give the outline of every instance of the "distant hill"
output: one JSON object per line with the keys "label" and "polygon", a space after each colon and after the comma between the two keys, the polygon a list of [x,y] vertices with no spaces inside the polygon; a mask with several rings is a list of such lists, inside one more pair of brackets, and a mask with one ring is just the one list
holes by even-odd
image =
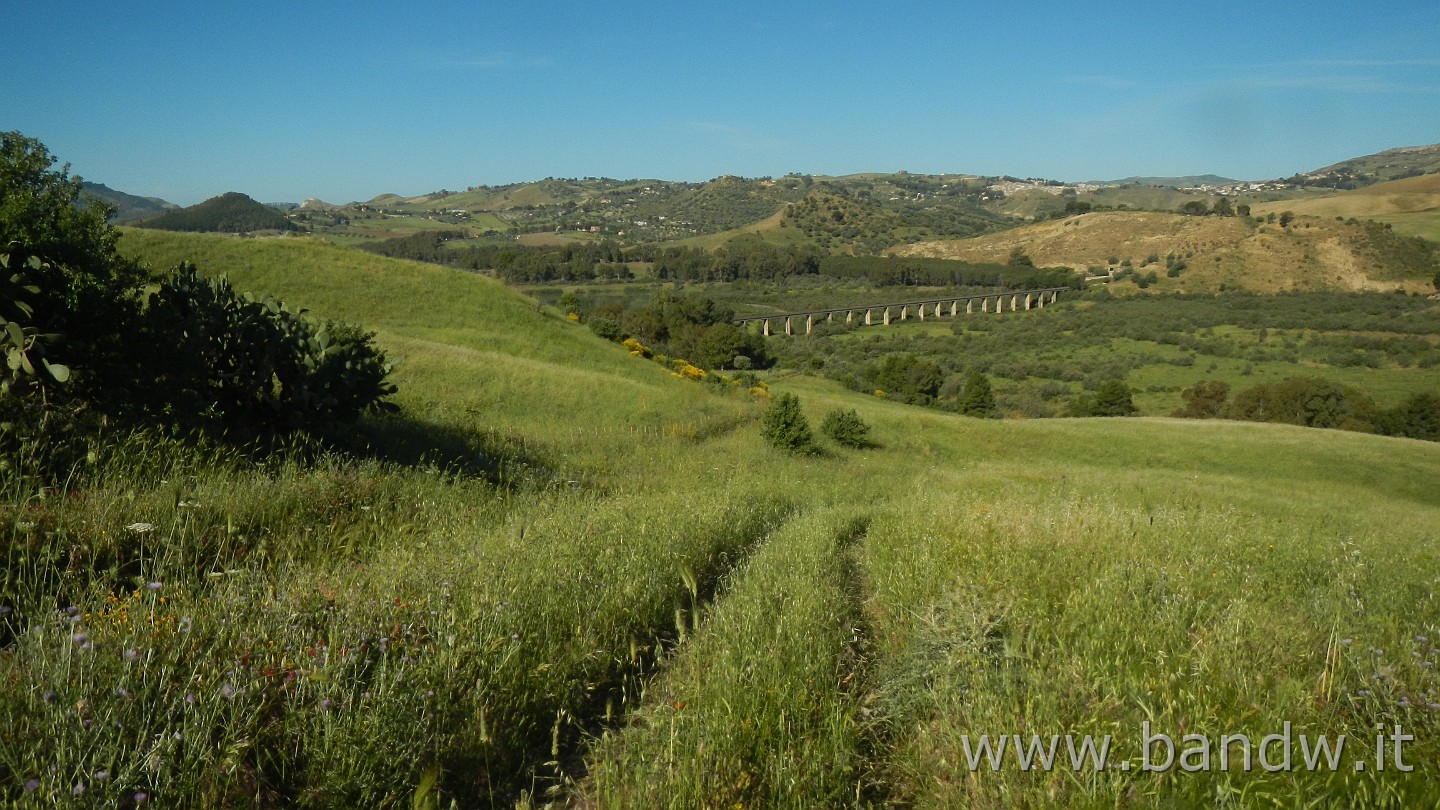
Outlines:
{"label": "distant hill", "polygon": [[293,226],[284,214],[239,192],[230,192],[189,207],[133,223],[140,227],[164,230],[206,232],[243,233],[271,230],[294,230]]}
{"label": "distant hill", "polygon": [[1285,210],[1314,216],[1370,219],[1390,225],[1397,233],[1421,237],[1440,242],[1440,174],[1427,174],[1379,183],[1361,188],[1318,197],[1257,204],[1251,208],[1257,214],[1279,213]]}
{"label": "distant hill", "polygon": [[115,209],[110,219],[113,222],[126,222],[156,216],[172,210],[177,210],[179,206],[158,198],[136,196],[113,189],[105,185],[86,181],[82,185],[82,193],[99,200]]}
{"label": "distant hill", "polygon": [[1338,190],[1362,188],[1376,183],[1430,174],[1440,173],[1440,144],[1426,146],[1404,147],[1387,150],[1373,155],[1355,158],[1288,178],[1286,182],[1301,186],[1334,188]]}
{"label": "distant hill", "polygon": [[1239,181],[1212,174],[1172,177],[1154,177],[1140,176],[1130,177],[1118,180],[1102,181],[1091,181],[1088,185],[1116,186],[1123,185],[1135,185],[1176,188],[1192,188],[1233,184]]}
{"label": "distant hill", "polygon": [[[1066,266],[1104,275],[1154,274],[1154,290],[1210,291],[1241,288],[1259,292],[1319,289],[1433,292],[1432,278],[1440,268],[1440,247],[1423,240],[1402,236],[1380,223],[1298,216],[1288,228],[1276,223],[1257,224],[1240,217],[1187,216],[1155,212],[1098,212],[1020,227],[971,239],[926,242],[892,249],[893,255],[957,259],[975,262],[1004,262],[1018,249],[1040,266]],[[1125,282],[1111,289],[1135,291],[1135,285]]]}

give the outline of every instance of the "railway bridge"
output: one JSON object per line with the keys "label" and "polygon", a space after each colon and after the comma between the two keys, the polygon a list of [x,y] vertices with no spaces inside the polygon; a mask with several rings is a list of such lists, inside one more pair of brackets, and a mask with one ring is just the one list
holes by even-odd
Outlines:
{"label": "railway bridge", "polygon": [[750,316],[735,319],[734,323],[741,326],[760,321],[763,335],[772,335],[772,321],[782,321],[784,335],[796,334],[796,319],[803,319],[805,335],[811,333],[817,318],[832,322],[837,315],[843,314],[846,324],[853,325],[859,317],[865,325],[879,324],[890,325],[893,320],[906,321],[913,315],[922,321],[929,317],[958,316],[963,303],[965,314],[973,314],[979,301],[979,311],[1001,313],[1007,309],[1012,312],[1044,307],[1048,303],[1055,304],[1060,293],[1072,291],[1067,287],[1052,287],[1038,289],[940,297],[895,303],[855,306],[766,315]]}

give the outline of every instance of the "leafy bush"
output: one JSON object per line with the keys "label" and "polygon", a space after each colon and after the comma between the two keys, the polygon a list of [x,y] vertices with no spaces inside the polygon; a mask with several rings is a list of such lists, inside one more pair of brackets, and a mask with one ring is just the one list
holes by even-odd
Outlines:
{"label": "leafy bush", "polygon": [[839,444],[858,449],[872,446],[870,439],[870,426],[863,421],[855,410],[845,410],[837,408],[828,412],[824,417],[821,424],[821,431]]}
{"label": "leafy bush", "polygon": [[1397,407],[1383,411],[1376,420],[1380,432],[1390,435],[1440,442],[1440,394],[1433,392],[1422,392],[1414,395]]}
{"label": "leafy bush", "polygon": [[991,386],[988,379],[983,373],[973,372],[967,378],[957,403],[957,409],[960,413],[968,416],[985,418],[995,416],[997,412],[996,403]]}
{"label": "leafy bush", "polygon": [[1133,402],[1131,389],[1122,380],[1111,379],[1102,384],[1090,404],[1088,416],[1114,417],[1134,416],[1138,411]]}
{"label": "leafy bush", "polygon": [[186,427],[217,427],[245,432],[274,433],[319,429],[355,420],[366,409],[388,407],[383,399],[396,389],[384,381],[390,369],[382,353],[371,344],[372,335],[344,323],[313,324],[270,298],[259,300],[237,294],[225,279],[202,279],[193,265],[182,265],[150,298],[136,343],[154,354],[141,367],[130,406],[154,420]]}
{"label": "leafy bush", "polygon": [[774,447],[793,452],[810,452],[814,445],[814,438],[797,396],[790,393],[783,393],[776,396],[762,416],[762,436]]}
{"label": "leafy bush", "polygon": [[1240,392],[1234,397],[1225,413],[1228,417],[1251,421],[1274,422],[1312,427],[1333,428],[1371,432],[1378,413],[1373,401],[1358,389],[1320,378],[1296,377],[1273,384],[1260,384]]}
{"label": "leafy bush", "polygon": [[1227,382],[1218,380],[1212,381],[1203,380],[1180,392],[1185,405],[1171,413],[1172,416],[1187,418],[1217,418],[1222,415],[1230,393],[1230,386]]}

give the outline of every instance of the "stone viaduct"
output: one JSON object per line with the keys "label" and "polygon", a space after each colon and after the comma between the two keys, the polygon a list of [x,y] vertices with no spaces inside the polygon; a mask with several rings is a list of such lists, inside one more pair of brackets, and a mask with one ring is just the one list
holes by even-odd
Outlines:
{"label": "stone viaduct", "polygon": [[996,292],[965,296],[951,296],[896,303],[846,307],[737,318],[734,323],[741,326],[760,321],[763,335],[771,335],[771,321],[782,321],[784,334],[792,336],[796,332],[794,319],[804,318],[804,334],[810,334],[818,317],[832,322],[837,314],[843,313],[847,324],[855,324],[858,312],[866,326],[877,322],[889,326],[896,317],[901,321],[909,320],[912,312],[922,321],[929,317],[958,316],[962,302],[966,314],[974,313],[977,300],[981,312],[993,312],[999,314],[1008,308],[1011,312],[1043,307],[1048,303],[1055,303],[1060,293],[1071,291],[1068,286],[1016,291]]}

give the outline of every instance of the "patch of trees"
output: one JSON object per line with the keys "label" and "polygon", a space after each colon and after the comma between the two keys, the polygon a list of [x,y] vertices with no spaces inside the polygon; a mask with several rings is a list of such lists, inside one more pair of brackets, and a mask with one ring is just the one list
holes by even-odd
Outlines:
{"label": "patch of trees", "polygon": [[684,358],[700,368],[719,370],[757,370],[772,367],[774,361],[764,337],[730,323],[735,317],[732,308],[703,296],[663,288],[642,307],[627,310],[621,304],[613,303],[591,308],[579,306],[581,318],[597,335],[617,342],[633,337],[652,350],[672,358]]}
{"label": "patch of trees", "polygon": [[1433,279],[1440,278],[1440,244],[1420,237],[1405,236],[1395,233],[1389,224],[1369,220],[1363,221],[1349,220],[1365,229],[1366,238],[1363,251],[1379,265],[1398,277]]}
{"label": "patch of trees", "polygon": [[981,207],[978,201],[960,195],[963,191],[940,195],[945,199],[911,199],[887,201],[888,205],[876,202],[868,190],[853,192],[827,183],[824,188],[786,207],[781,227],[797,229],[824,249],[849,245],[858,254],[878,254],[887,247],[924,237],[971,237],[998,230],[1008,225],[1003,218]]}
{"label": "patch of trees", "polygon": [[256,201],[242,193],[230,192],[190,207],[173,211],[134,223],[138,227],[175,231],[241,233],[274,230],[288,231],[296,228],[283,213]]}
{"label": "patch of trees", "polygon": [[1181,204],[1177,210],[1183,215],[1196,216],[1248,217],[1250,213],[1250,207],[1244,204],[1236,206],[1226,197],[1221,196],[1214,199],[1209,205],[1203,200],[1189,200]]}
{"label": "patch of trees", "polygon": [[353,420],[364,410],[387,407],[383,399],[395,390],[386,380],[389,366],[366,332],[342,323],[315,321],[290,311],[277,301],[238,295],[225,281],[204,279],[189,265],[156,280],[116,251],[117,231],[107,224],[108,209],[103,206],[76,207],[82,185],[64,169],[53,170],[54,159],[40,142],[12,131],[0,134],[0,275],[8,372],[0,394],[0,455],[13,458],[20,448],[50,448],[59,467],[66,466],[105,420],[187,432],[197,430],[240,440],[299,431],[315,432]]}
{"label": "patch of trees", "polygon": [[783,365],[825,375],[853,389],[911,403],[964,412],[967,380],[979,372],[995,384],[995,410],[1035,418],[1064,414],[1087,415],[1107,410],[1099,395],[1108,382],[1127,380],[1135,370],[1151,366],[1202,367],[1208,358],[1257,363],[1269,361],[1341,367],[1430,368],[1440,366],[1440,347],[1431,338],[1440,332],[1440,313],[1427,298],[1386,294],[1349,294],[1317,292],[1261,296],[1245,293],[1171,295],[1157,298],[1100,299],[1085,307],[1063,306],[1045,309],[1043,317],[972,316],[951,321],[953,333],[925,335],[861,327],[843,341],[830,339],[829,332],[849,331],[841,324],[828,325],[808,338],[777,340],[771,344]]}
{"label": "patch of trees", "polygon": [[1037,268],[1032,266],[973,263],[945,259],[828,255],[809,247],[779,247],[756,238],[732,240],[714,253],[695,248],[636,248],[632,255],[652,262],[656,277],[665,280],[689,282],[735,281],[748,280],[772,282],[795,276],[822,276],[841,280],[862,279],[875,286],[951,286],[993,289],[1032,289],[1044,287],[1082,287],[1084,281],[1069,268]]}
{"label": "patch of trees", "polygon": [[1182,391],[1183,406],[1173,412],[1173,416],[1188,418],[1220,418],[1368,432],[1440,442],[1440,392],[1418,392],[1393,408],[1381,409],[1362,391],[1354,387],[1315,377],[1294,377],[1275,383],[1263,383],[1242,390],[1232,396],[1229,383],[1217,380],[1203,380]]}
{"label": "patch of trees", "polygon": [[441,264],[468,270],[493,273],[496,277],[511,283],[578,282],[631,279],[633,274],[627,262],[631,260],[617,243],[610,240],[595,242],[579,242],[557,246],[527,246],[512,244],[451,244],[465,239],[465,234],[457,231],[426,231],[362,246],[365,250],[387,256]]}

